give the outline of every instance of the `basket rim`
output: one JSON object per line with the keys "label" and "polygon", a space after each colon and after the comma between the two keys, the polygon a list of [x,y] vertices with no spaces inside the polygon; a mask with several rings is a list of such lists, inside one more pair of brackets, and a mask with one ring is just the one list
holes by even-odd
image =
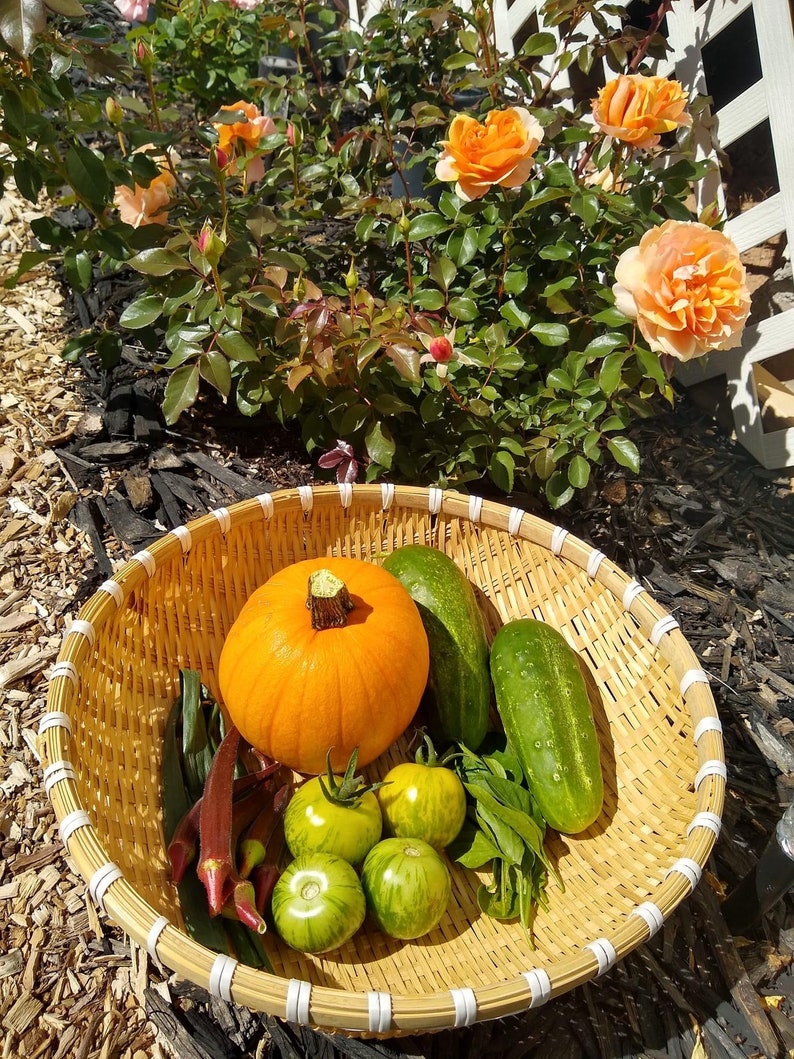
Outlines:
{"label": "basket rim", "polygon": [[[220,997],[295,1023],[355,1034],[388,1035],[434,1031],[514,1014],[536,1006],[600,975],[659,930],[666,919],[696,886],[720,831],[727,775],[721,725],[706,674],[673,616],[660,605],[644,585],[630,577],[600,551],[566,530],[518,507],[435,487],[340,484],[281,489],[209,511],[163,534],[151,546],[133,555],[88,599],[65,632],[63,644],[50,674],[46,708],[39,725],[44,784],[58,820],[59,836],[86,882],[91,900],[157,961]],[[138,585],[152,577],[160,565],[188,552],[194,543],[254,520],[270,520],[276,511],[295,510],[308,517],[314,508],[340,503],[346,511],[356,503],[385,512],[394,506],[460,519],[510,533],[575,564],[615,596],[669,665],[691,717],[699,770],[693,780],[698,803],[679,856],[671,862],[651,901],[641,902],[619,920],[607,936],[590,938],[573,954],[544,967],[530,965],[519,975],[495,984],[467,986],[416,994],[335,988],[252,968],[200,945],[142,898],[109,856],[80,799],[70,745],[71,725],[69,707],[78,693],[81,667],[98,629]]]}

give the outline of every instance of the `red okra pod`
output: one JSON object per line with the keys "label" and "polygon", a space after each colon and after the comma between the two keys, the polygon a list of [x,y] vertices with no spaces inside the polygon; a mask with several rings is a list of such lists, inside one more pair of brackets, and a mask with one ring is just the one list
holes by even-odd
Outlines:
{"label": "red okra pod", "polygon": [[283,817],[293,791],[292,782],[285,782],[276,792],[272,800],[265,805],[260,813],[252,822],[245,832],[238,846],[238,865],[239,875],[244,879],[249,877],[254,868],[265,861],[268,846]]}
{"label": "red okra pod", "polygon": [[251,881],[253,885],[255,898],[255,905],[259,914],[264,915],[269,906],[273,891],[281,873],[277,865],[273,863],[264,863],[258,865],[252,870]]}
{"label": "red okra pod", "polygon": [[[181,819],[175,829],[168,847],[168,853],[171,864],[173,880],[178,883],[182,880],[189,865],[194,862],[198,854],[202,796]],[[247,805],[253,813],[261,803],[261,791],[267,781],[279,767],[276,763],[271,764],[257,772],[247,774],[235,780],[232,787],[234,808],[233,815],[241,830],[251,822],[251,816],[245,816],[242,812],[243,805]]]}
{"label": "red okra pod", "polygon": [[240,879],[236,874],[232,874],[227,881],[227,886],[231,883],[231,889],[223,908],[223,914],[238,920],[257,934],[264,934],[267,929],[266,923],[257,909],[254,886],[251,880]]}
{"label": "red okra pod", "polygon": [[213,758],[207,777],[199,817],[200,845],[201,853],[197,873],[207,892],[210,915],[218,915],[222,910],[225,898],[225,885],[233,871],[232,838],[233,779],[241,740],[240,732],[233,726],[223,738]]}

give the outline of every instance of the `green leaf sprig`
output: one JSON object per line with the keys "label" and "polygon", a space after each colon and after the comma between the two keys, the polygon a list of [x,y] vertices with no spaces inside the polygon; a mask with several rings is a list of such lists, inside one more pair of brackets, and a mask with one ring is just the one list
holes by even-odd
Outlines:
{"label": "green leaf sprig", "polygon": [[545,892],[549,873],[555,871],[543,847],[546,825],[526,784],[520,764],[502,737],[493,737],[480,755],[461,745],[455,768],[466,790],[469,803],[467,820],[459,836],[448,849],[449,856],[463,866],[472,869],[482,868],[490,862],[493,880],[479,887],[477,898],[480,910],[496,919],[519,919],[529,934],[534,908],[547,906]]}

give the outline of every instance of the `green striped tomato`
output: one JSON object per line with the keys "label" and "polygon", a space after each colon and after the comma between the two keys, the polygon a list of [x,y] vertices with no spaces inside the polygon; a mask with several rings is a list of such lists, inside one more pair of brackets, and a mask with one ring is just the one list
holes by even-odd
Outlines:
{"label": "green striped tomato", "polygon": [[361,879],[369,912],[379,927],[392,937],[403,940],[418,938],[438,925],[446,910],[451,894],[451,881],[447,867],[440,855],[427,843],[420,839],[395,837],[382,840],[369,851],[362,867]]}
{"label": "green striped tomato", "polygon": [[[360,796],[353,805],[344,805],[333,802],[323,793],[320,777],[314,777],[301,785],[291,798],[284,817],[284,830],[286,843],[292,855],[296,857],[315,852],[326,852],[342,858],[352,864],[360,863],[370,849],[381,837],[382,827],[381,811],[375,794],[369,791]],[[341,777],[335,778],[341,783]]]}
{"label": "green striped tomato", "polygon": [[361,926],[366,913],[366,903],[361,884],[355,871],[347,861],[327,853],[315,853],[297,858],[288,865],[276,884],[271,901],[271,910],[277,932],[290,947],[302,952],[317,954],[335,949],[351,938]]}
{"label": "green striped tomato", "polygon": [[462,828],[466,815],[466,794],[459,777],[448,768],[436,764],[430,765],[417,762],[404,762],[392,768],[384,778],[384,785],[378,789],[377,795],[383,819],[385,833],[390,836],[421,838],[436,849],[441,850],[454,840]]}

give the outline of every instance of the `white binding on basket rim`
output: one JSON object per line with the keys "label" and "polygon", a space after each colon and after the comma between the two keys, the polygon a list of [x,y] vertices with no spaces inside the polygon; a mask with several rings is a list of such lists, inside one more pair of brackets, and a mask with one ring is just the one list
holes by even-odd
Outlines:
{"label": "white binding on basket rim", "polygon": [[351,506],[353,495],[353,487],[351,483],[347,482],[338,482],[338,489],[340,497],[340,501],[342,508],[346,510]]}
{"label": "white binding on basket rim", "polygon": [[304,514],[308,514],[312,510],[313,506],[314,496],[312,488],[310,485],[300,485],[297,489]]}
{"label": "white binding on basket rim", "polygon": [[653,936],[663,926],[664,918],[662,911],[654,902],[646,901],[635,907],[629,915],[638,917],[644,920],[649,929],[649,937]]}
{"label": "white binding on basket rim", "polygon": [[629,611],[633,603],[640,594],[647,592],[646,588],[634,578],[628,582],[623,593],[622,602],[624,610]]}
{"label": "white binding on basket rim", "polygon": [[560,555],[566,538],[569,534],[568,530],[558,525],[559,526],[555,526],[552,534],[550,547],[553,554]]}
{"label": "white binding on basket rim", "polygon": [[70,736],[73,732],[71,719],[68,714],[62,711],[49,711],[41,717],[38,728],[38,734],[42,735],[48,730],[55,727],[60,727],[65,729]]}
{"label": "white binding on basket rim", "polygon": [[60,677],[68,677],[76,687],[80,678],[76,666],[70,660],[62,660],[55,663],[50,676],[50,681]]}
{"label": "white binding on basket rim", "polygon": [[611,968],[617,962],[617,953],[613,943],[606,938],[601,937],[589,943],[585,944],[584,948],[591,950],[595,956],[598,966],[597,976],[599,976]]}
{"label": "white binding on basket rim", "polygon": [[312,988],[312,984],[308,981],[291,978],[288,983],[286,1002],[286,1012],[285,1017],[286,1021],[295,1024],[308,1025],[310,1016],[310,1007]]}
{"label": "white binding on basket rim", "polygon": [[121,606],[124,600],[124,591],[121,585],[113,579],[107,579],[99,585],[98,591],[103,591],[112,597],[118,607]]}
{"label": "white binding on basket rim", "polygon": [[217,520],[221,529],[222,534],[226,535],[229,531],[231,527],[231,517],[227,508],[224,506],[211,510],[211,513]]}
{"label": "white binding on basket rim", "polygon": [[473,1024],[477,1016],[477,1000],[474,990],[470,987],[451,988],[450,992],[455,1010],[455,1028],[469,1026]]}
{"label": "white binding on basket rim", "polygon": [[159,915],[154,921],[147,934],[146,947],[147,952],[152,959],[159,962],[159,958],[157,952],[157,945],[162,934],[165,929],[169,924],[168,918],[163,915]]}
{"label": "white binding on basket rim", "polygon": [[395,495],[395,487],[393,483],[384,483],[381,484],[382,510],[387,511],[393,503]]}
{"label": "white binding on basket rim", "polygon": [[468,502],[468,520],[475,524],[480,522],[483,503],[483,497],[470,494]]}
{"label": "white binding on basket rim", "polygon": [[443,499],[443,490],[436,486],[432,486],[427,489],[428,497],[428,508],[431,514],[437,515],[441,510]]}
{"label": "white binding on basket rim", "polygon": [[535,968],[521,973],[529,986],[531,991],[530,1008],[538,1007],[546,1003],[550,999],[552,986],[550,977],[547,971],[542,968]]}
{"label": "white binding on basket rim", "polygon": [[680,679],[680,692],[683,697],[694,684],[701,683],[709,684],[709,679],[708,674],[702,669],[698,668],[694,668],[685,672]]}
{"label": "white binding on basket rim", "polygon": [[93,647],[96,641],[96,631],[94,625],[89,621],[82,619],[75,619],[64,632],[63,637],[64,639],[73,634],[84,636],[87,640],[90,647]]}
{"label": "white binding on basket rim", "polygon": [[174,528],[170,531],[172,535],[178,539],[182,552],[187,553],[192,546],[192,536],[191,531],[187,525],[181,525]]}
{"label": "white binding on basket rim", "polygon": [[391,993],[373,990],[367,992],[368,1010],[368,1026],[369,1032],[382,1034],[389,1031],[392,1024],[392,1002]]}
{"label": "white binding on basket rim", "polygon": [[723,727],[720,720],[717,716],[711,715],[702,718],[695,727],[693,735],[693,739],[696,745],[705,733],[711,731],[715,732],[721,735],[723,731]]}
{"label": "white binding on basket rim", "polygon": [[680,874],[686,878],[690,884],[690,888],[694,889],[701,877],[702,873],[702,868],[696,861],[691,858],[683,857],[675,861],[665,873],[665,878],[674,873]]}
{"label": "white binding on basket rim", "polygon": [[272,517],[274,510],[274,503],[271,494],[266,492],[266,493],[257,494],[256,499],[259,503],[262,509],[263,514],[266,519],[270,519]]}
{"label": "white binding on basket rim", "polygon": [[589,555],[586,567],[586,572],[590,578],[595,578],[602,562],[605,560],[606,556],[600,549],[593,549]]}
{"label": "white binding on basket rim", "polygon": [[231,985],[234,974],[239,962],[226,954],[217,954],[210,971],[208,987],[212,994],[228,1002],[232,1002]]}
{"label": "white binding on basket rim", "polygon": [[724,761],[717,759],[709,759],[700,767],[695,777],[694,786],[696,790],[707,777],[714,776],[727,780],[727,767]]}
{"label": "white binding on basket rim", "polygon": [[667,614],[658,620],[654,625],[649,635],[649,639],[653,646],[657,646],[664,635],[671,632],[676,629],[680,628],[678,621],[671,615]]}
{"label": "white binding on basket rim", "polygon": [[144,549],[131,556],[130,561],[135,561],[144,567],[148,577],[152,577],[156,571],[156,560],[149,550]]}
{"label": "white binding on basket rim", "polygon": [[721,817],[717,814],[710,811],[701,811],[696,814],[688,826],[686,832],[688,837],[695,828],[702,827],[712,831],[718,838],[720,834],[722,823]]}
{"label": "white binding on basket rim", "polygon": [[85,826],[90,826],[90,819],[85,809],[77,809],[65,815],[58,826],[60,840],[65,847],[68,843],[69,839],[74,832]]}
{"label": "white binding on basket rim", "polygon": [[508,520],[508,532],[513,536],[519,535],[521,523],[526,512],[524,509],[517,507],[511,507]]}
{"label": "white binding on basket rim", "polygon": [[110,886],[119,879],[123,877],[123,873],[120,867],[112,861],[107,861],[94,872],[88,884],[89,893],[94,903],[104,911],[104,897]]}
{"label": "white binding on basket rim", "polygon": [[43,780],[45,791],[48,796],[56,784],[64,780],[72,780],[76,779],[76,774],[72,763],[63,759],[59,759],[46,767],[43,772]]}

